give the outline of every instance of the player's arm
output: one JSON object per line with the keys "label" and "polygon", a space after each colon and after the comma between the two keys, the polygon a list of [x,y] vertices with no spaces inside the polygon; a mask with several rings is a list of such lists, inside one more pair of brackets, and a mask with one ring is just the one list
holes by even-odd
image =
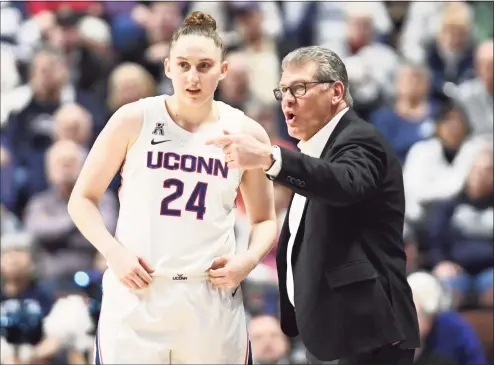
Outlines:
{"label": "player's arm", "polygon": [[107,229],[98,206],[99,202],[124,160],[129,144],[133,142],[138,134],[139,118],[143,118],[139,114],[139,107],[135,104],[130,104],[122,107],[112,116],[96,140],[85,162],[71,195],[68,205],[69,214],[81,232],[105,257],[118,243]]}
{"label": "player's arm", "polygon": [[68,205],[69,212],[75,224],[81,232],[106,259],[110,267],[124,284],[132,288],[143,287],[152,280],[146,272],[153,271],[142,258],[137,258],[129,253],[124,251],[119,243],[106,228],[102,215],[98,207],[99,202],[110,183],[124,161],[127,152],[139,135],[143,121],[143,112],[141,106],[136,102],[121,107],[110,119],[105,127],[96,140],[87,158],[73,190]]}
{"label": "player's arm", "polygon": [[[251,225],[248,253],[259,263],[271,250],[274,244],[277,234],[277,225],[275,209],[274,190],[272,181],[266,178],[266,174],[262,168],[250,169],[244,172],[240,187],[247,214]],[[245,133],[250,135],[266,145],[270,146],[270,140],[264,128],[258,123],[251,119],[246,118],[244,129]]]}

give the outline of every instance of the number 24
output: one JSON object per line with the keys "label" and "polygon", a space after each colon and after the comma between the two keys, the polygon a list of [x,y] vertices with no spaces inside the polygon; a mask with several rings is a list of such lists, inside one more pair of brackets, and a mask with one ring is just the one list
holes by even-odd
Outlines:
{"label": "number 24", "polygon": [[[169,208],[169,204],[181,197],[184,191],[184,183],[180,180],[172,178],[164,181],[162,186],[165,188],[171,188],[175,187],[175,191],[163,199],[161,203],[160,214],[163,215],[180,217],[182,213],[182,209],[175,209]],[[196,219],[202,220],[206,211],[206,195],[208,184],[203,182],[198,182],[192,192],[186,203],[185,210],[187,211],[196,212]]]}

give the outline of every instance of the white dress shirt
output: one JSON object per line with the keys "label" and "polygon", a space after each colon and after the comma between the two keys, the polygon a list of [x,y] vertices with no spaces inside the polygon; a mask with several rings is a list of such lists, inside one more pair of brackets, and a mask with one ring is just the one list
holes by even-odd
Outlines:
{"label": "white dress shirt", "polygon": [[[294,289],[293,270],[291,261],[294,242],[298,231],[306,201],[305,197],[298,194],[295,194],[290,207],[288,220],[290,236],[287,251],[287,268],[286,283],[288,298],[294,307]],[[340,112],[318,132],[306,142],[299,142],[298,147],[302,153],[312,157],[320,158],[324,148],[337,124],[349,108],[346,108]],[[274,178],[280,172],[282,164],[281,154],[279,149],[275,147],[274,152],[275,162],[271,168],[265,172]]]}

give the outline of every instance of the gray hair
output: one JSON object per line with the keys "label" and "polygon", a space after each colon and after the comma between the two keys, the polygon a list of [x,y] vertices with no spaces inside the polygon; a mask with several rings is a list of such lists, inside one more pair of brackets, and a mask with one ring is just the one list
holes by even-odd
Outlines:
{"label": "gray hair", "polygon": [[285,56],[282,62],[282,70],[293,64],[302,64],[310,62],[313,62],[317,64],[318,68],[314,76],[317,81],[322,81],[331,80],[343,82],[345,92],[344,96],[344,100],[349,107],[353,107],[353,100],[350,93],[348,77],[346,68],[343,62],[337,54],[331,50],[327,48],[319,46],[310,46],[296,49]]}

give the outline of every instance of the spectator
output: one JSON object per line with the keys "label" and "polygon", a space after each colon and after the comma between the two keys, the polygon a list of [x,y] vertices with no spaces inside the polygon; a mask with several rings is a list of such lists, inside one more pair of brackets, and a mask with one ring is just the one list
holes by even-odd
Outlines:
{"label": "spectator", "polygon": [[473,62],[472,33],[472,15],[467,4],[463,2],[453,2],[445,6],[440,30],[437,35],[436,42],[432,43],[427,49],[426,54],[426,61],[432,73],[432,77],[431,81],[433,96],[439,99],[444,92],[446,83],[452,83],[457,84],[474,77]]}
{"label": "spectator", "polygon": [[56,12],[62,10],[71,10],[76,11],[85,12],[97,15],[101,15],[102,10],[101,7],[102,5],[97,1],[80,1],[75,3],[71,1],[37,1],[35,2],[26,4],[27,10],[30,15],[34,15],[38,14],[42,12]]}
{"label": "spectator", "polygon": [[444,10],[447,6],[449,2],[429,2],[413,1],[410,2],[405,21],[401,34],[398,49],[400,53],[408,62],[419,63],[425,63],[427,48],[431,43],[435,41],[436,36],[441,27]]}
{"label": "spectator", "polygon": [[140,65],[132,63],[123,63],[114,69],[109,78],[108,95],[107,101],[108,115],[110,116],[118,110],[121,106],[147,97],[154,96],[156,92],[156,86],[154,80],[144,67]]}
{"label": "spectator", "polygon": [[400,45],[400,37],[402,29],[406,19],[407,14],[410,4],[408,3],[397,1],[389,1],[384,4],[387,9],[389,15],[392,23],[392,30],[390,34],[386,37],[384,37],[387,42],[393,49],[397,50]]}
{"label": "spectator", "polygon": [[393,82],[399,65],[399,58],[392,48],[376,41],[376,30],[373,25],[373,16],[367,7],[362,8],[354,4],[348,8],[346,50],[341,56],[345,61],[349,77],[349,84],[354,102],[354,108],[361,117],[368,119],[372,110],[376,109],[393,98],[394,92]]}
{"label": "spectator", "polygon": [[98,318],[101,310],[102,294],[102,279],[103,273],[106,268],[106,263],[101,254],[97,253],[94,262],[95,267],[93,270],[77,272],[74,276],[74,282],[78,288],[69,295],[58,300],[49,316],[45,319],[45,327],[51,335],[63,344],[68,351],[67,357],[70,364],[91,364],[93,361],[93,350]]}
{"label": "spectator", "polygon": [[[232,26],[235,21],[232,17],[232,14],[235,13],[235,9],[239,4],[233,1],[223,2],[213,2],[195,1],[190,4],[189,11],[202,11],[210,14],[217,22],[217,31],[221,34],[224,41],[228,48],[238,43],[241,36],[238,29]],[[257,2],[263,14],[263,23],[262,28],[264,34],[270,37],[278,39],[283,29],[283,24],[281,16],[281,6],[274,1],[264,1],[262,2]],[[241,8],[247,4],[240,4]]]}
{"label": "spectator", "polygon": [[73,85],[78,89],[92,92],[96,95],[102,95],[104,90],[101,89],[113,65],[113,59],[109,53],[110,49],[111,41],[110,29],[108,25],[98,18],[92,17],[86,17],[79,13],[68,10],[56,13],[55,24],[47,33],[47,43],[63,51],[66,56],[69,67],[69,77]]}
{"label": "spectator", "polygon": [[433,273],[439,278],[445,281],[456,292],[456,304],[463,303],[462,299],[473,291],[476,295],[481,297],[483,304],[489,307],[493,306],[493,242],[494,238],[493,231],[493,197],[493,149],[487,148],[477,154],[469,174],[463,191],[451,200],[436,206],[430,220],[430,241],[431,249],[429,253],[433,266]]}
{"label": "spectator", "polygon": [[5,149],[4,145],[0,144],[0,203],[2,206],[9,203],[13,197],[12,190],[14,174],[15,173],[13,164],[12,163],[10,153]]}
{"label": "spectator", "polygon": [[5,127],[4,146],[11,156],[11,162],[18,175],[14,177],[11,195],[6,203],[8,207],[16,214],[21,215],[26,201],[35,193],[43,190],[46,186],[43,168],[43,157],[46,150],[52,143],[51,135],[52,121],[51,117],[65,95],[62,93],[63,87],[66,83],[66,70],[62,57],[55,50],[48,48],[39,51],[33,60],[29,84],[13,90],[7,99],[11,98],[12,102],[19,103],[16,107],[16,112],[11,115]]}
{"label": "spectator", "polygon": [[70,103],[62,106],[55,112],[53,130],[53,141],[62,140],[71,140],[84,147],[88,148],[90,144],[92,136],[93,124],[92,118],[88,111],[76,103]]}
{"label": "spectator", "polygon": [[[75,271],[88,270],[93,266],[94,248],[82,235],[75,226],[67,211],[67,203],[86,156],[84,148],[67,139],[55,143],[48,152],[46,158],[47,174],[50,185],[49,189],[34,196],[28,204],[25,221],[26,229],[33,234],[39,250],[38,262],[41,276],[46,280],[46,285],[51,288],[55,288],[68,281],[72,281],[72,276]],[[106,225],[110,231],[114,231],[117,217],[117,210],[115,197],[107,191],[102,198],[100,206]]]}
{"label": "spectator", "polygon": [[287,42],[287,50],[283,53],[285,54],[296,48],[313,44],[324,46],[329,48],[338,54],[344,54],[346,47],[346,34],[342,31],[346,26],[348,12],[349,8],[355,7],[359,7],[372,14],[373,19],[373,27],[376,31],[377,36],[385,38],[389,35],[392,25],[391,20],[384,1],[362,2],[290,2],[282,2],[285,15],[286,36],[283,42]]}
{"label": "spectator", "polygon": [[17,215],[22,216],[26,202],[32,195],[43,190],[47,187],[47,183],[44,172],[44,154],[52,143],[53,123],[53,115],[59,106],[65,103],[74,101],[83,106],[90,112],[95,123],[95,130],[101,127],[103,113],[93,96],[76,89],[68,83],[68,71],[64,56],[54,48],[46,47],[38,51],[32,62],[29,83],[11,91],[5,98],[7,105],[1,105],[7,109],[3,115],[11,115],[6,123],[2,143],[3,147],[11,154],[13,168],[16,172],[13,178],[13,185],[9,197],[5,203],[7,207]]}
{"label": "spectator", "polygon": [[493,104],[494,76],[493,72],[494,60],[494,53],[493,40],[488,40],[479,45],[476,51],[475,66],[476,78],[465,82],[461,84],[455,93],[460,103],[465,109],[474,134],[488,137],[491,141],[493,137],[494,116],[493,111],[494,106]]}
{"label": "spectator", "polygon": [[19,85],[20,81],[20,75],[17,66],[15,56],[12,50],[6,49],[4,45],[0,45],[2,54],[0,61],[1,73],[2,77],[0,81],[0,91],[2,95],[6,92],[12,90]]}
{"label": "spectator", "polygon": [[410,64],[405,64],[399,70],[395,85],[396,91],[394,107],[385,107],[380,109],[372,114],[370,120],[380,131],[392,145],[400,160],[404,162],[407,154],[412,145],[417,142],[431,137],[434,132],[434,124],[432,118],[435,114],[436,108],[434,104],[428,101],[429,79],[428,70],[423,67]]}
{"label": "spectator", "polygon": [[432,275],[418,271],[407,278],[412,290],[418,317],[422,347],[416,350],[414,365],[457,365],[462,364],[483,365],[487,363],[481,343],[472,327],[457,313],[446,310],[448,303],[447,294],[439,283]]}
{"label": "spectator", "polygon": [[165,78],[163,71],[163,59],[168,56],[169,46],[173,32],[180,24],[182,20],[181,5],[179,2],[165,2],[153,1],[139,8],[139,12],[133,12],[134,21],[141,25],[145,32],[134,32],[127,36],[125,40],[120,39],[119,58],[120,63],[129,62],[136,63],[144,67],[152,76],[159,86],[160,93],[172,94],[172,87],[170,81]]}
{"label": "spectator", "polygon": [[278,83],[280,74],[280,67],[275,38],[263,31],[264,14],[260,3],[256,2],[233,2],[229,5],[233,8],[236,23],[239,27],[242,38],[241,44],[249,81],[249,89],[254,98],[264,103],[269,103],[273,101],[273,97],[272,88]]}
{"label": "spectator", "polygon": [[2,205],[0,205],[0,219],[1,217],[0,226],[1,234],[11,234],[15,233],[19,231],[21,227],[20,221],[10,212]]}
{"label": "spectator", "polygon": [[420,141],[413,145],[407,156],[404,167],[404,185],[406,197],[406,218],[415,223],[423,222],[427,216],[425,210],[429,204],[433,202],[452,198],[460,192],[466,180],[470,168],[480,144],[476,139],[468,139],[469,131],[469,125],[461,109],[453,103],[449,102],[442,107],[436,118],[436,136],[426,140]]}
{"label": "spectator", "polygon": [[289,342],[285,335],[281,331],[279,322],[275,317],[264,315],[253,317],[249,324],[249,330],[251,342],[253,357],[254,362],[261,365],[272,365],[289,363],[287,358],[290,349]]}
{"label": "spectator", "polygon": [[51,310],[55,299],[40,286],[37,280],[32,277],[33,267],[31,252],[31,236],[21,233],[2,235],[1,270],[2,278],[0,296],[0,303],[2,320],[1,325],[2,348],[1,355],[3,364],[34,364],[50,361],[60,348],[57,341],[46,335],[44,328],[44,320]]}
{"label": "spectator", "polygon": [[245,111],[248,103],[252,98],[249,76],[247,66],[247,62],[244,54],[240,52],[231,52],[226,56],[226,60],[229,64],[228,75],[225,79],[220,82],[217,91],[216,99],[221,101],[241,110]]}

